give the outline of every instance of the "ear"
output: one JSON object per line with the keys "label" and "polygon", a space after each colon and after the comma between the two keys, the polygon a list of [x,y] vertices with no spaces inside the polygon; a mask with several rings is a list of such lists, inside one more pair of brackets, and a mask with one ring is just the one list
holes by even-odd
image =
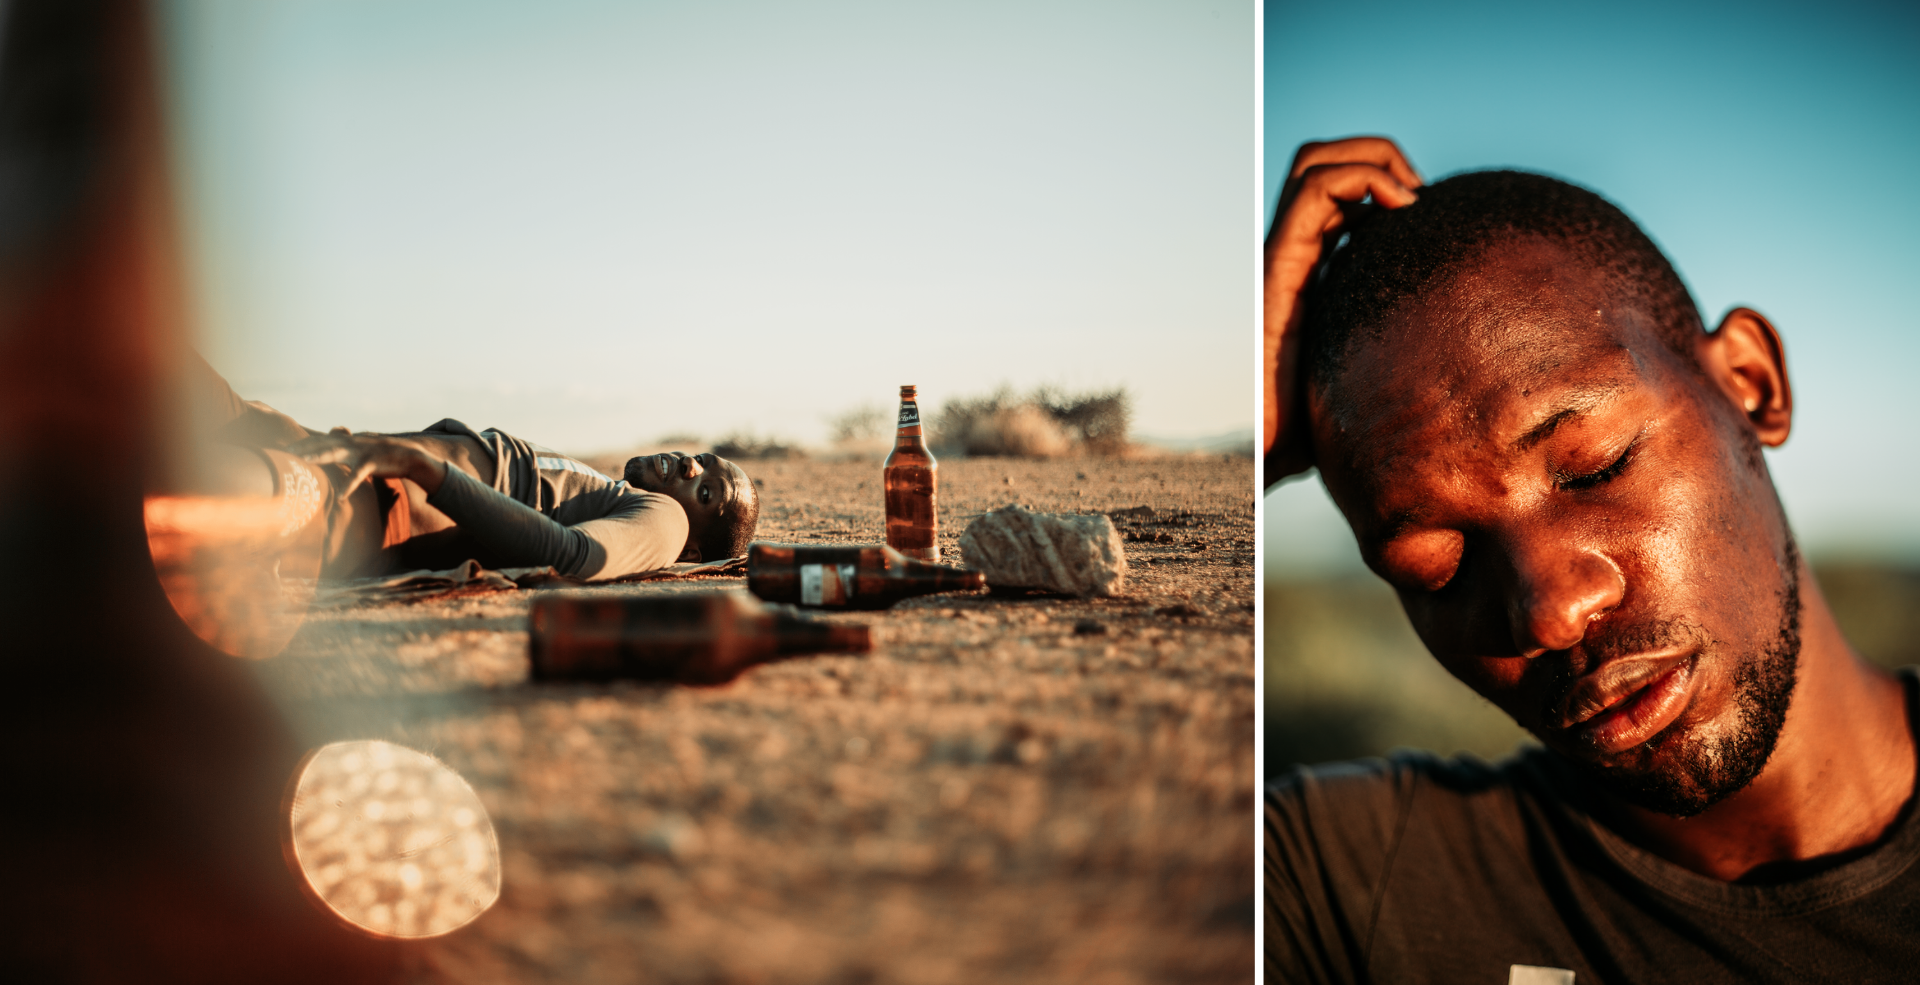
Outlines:
{"label": "ear", "polygon": [[1724,394],[1743,412],[1762,443],[1775,448],[1786,442],[1791,427],[1792,399],[1781,339],[1773,325],[1758,312],[1743,307],[1730,310],[1717,328],[1700,343],[1699,352],[1702,366]]}
{"label": "ear", "polygon": [[676,563],[698,562],[702,560],[700,548],[690,538],[677,558]]}

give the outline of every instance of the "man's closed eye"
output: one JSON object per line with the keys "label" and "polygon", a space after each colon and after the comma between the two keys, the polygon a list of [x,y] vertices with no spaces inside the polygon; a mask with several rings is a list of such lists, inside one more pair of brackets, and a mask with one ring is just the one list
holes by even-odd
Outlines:
{"label": "man's closed eye", "polygon": [[1575,491],[1596,487],[1612,480],[1624,472],[1628,466],[1638,443],[1637,438],[1610,464],[1599,470],[1582,475],[1556,477],[1556,485],[1558,489]]}

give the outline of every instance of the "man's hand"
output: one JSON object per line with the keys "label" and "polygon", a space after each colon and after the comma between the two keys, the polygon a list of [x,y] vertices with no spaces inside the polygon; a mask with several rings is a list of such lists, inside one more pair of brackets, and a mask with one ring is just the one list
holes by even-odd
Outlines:
{"label": "man's hand", "polygon": [[1424,183],[1392,140],[1380,137],[1357,137],[1328,142],[1311,142],[1300,146],[1292,163],[1265,246],[1264,377],[1265,485],[1314,466],[1304,413],[1304,384],[1300,363],[1301,295],[1345,219],[1340,203],[1357,203],[1371,195],[1375,203],[1388,208],[1400,208],[1417,200],[1412,189]]}
{"label": "man's hand", "polygon": [[430,495],[438,490],[445,476],[447,464],[412,442],[380,435],[354,435],[345,428],[337,427],[325,435],[315,435],[290,445],[286,450],[316,465],[342,465],[349,471],[350,479],[339,488],[351,490],[370,477],[411,479]]}

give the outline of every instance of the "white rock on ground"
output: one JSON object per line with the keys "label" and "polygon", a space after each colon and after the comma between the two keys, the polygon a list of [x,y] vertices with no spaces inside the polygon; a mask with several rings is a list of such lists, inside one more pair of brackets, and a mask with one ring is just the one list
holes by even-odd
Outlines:
{"label": "white rock on ground", "polygon": [[1086,515],[1034,513],[1014,504],[984,514],[972,521],[961,536],[960,545],[968,568],[983,572],[989,585],[1032,588],[1082,596],[1110,596],[1123,589],[1128,566],[1120,534],[1105,514]]}

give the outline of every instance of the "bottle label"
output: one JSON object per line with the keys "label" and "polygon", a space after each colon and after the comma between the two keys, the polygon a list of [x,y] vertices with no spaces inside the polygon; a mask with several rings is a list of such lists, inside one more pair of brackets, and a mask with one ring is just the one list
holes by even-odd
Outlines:
{"label": "bottle label", "polygon": [[900,405],[898,427],[918,427],[921,422],[916,402],[904,402]]}
{"label": "bottle label", "polygon": [[854,582],[856,566],[852,564],[805,564],[800,566],[800,600],[802,605],[825,606],[846,605],[854,593]]}

